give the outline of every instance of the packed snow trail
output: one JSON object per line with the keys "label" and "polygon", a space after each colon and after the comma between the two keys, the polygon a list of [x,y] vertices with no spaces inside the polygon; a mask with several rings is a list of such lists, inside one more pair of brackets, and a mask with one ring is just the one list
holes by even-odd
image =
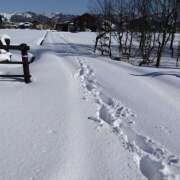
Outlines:
{"label": "packed snow trail", "polygon": [[178,164],[179,159],[170,153],[160,145],[159,145],[154,142],[149,138],[139,134],[131,128],[131,124],[133,124],[132,118],[134,117],[134,114],[121,103],[119,103],[106,95],[101,91],[98,85],[98,81],[95,79],[95,75],[92,69],[87,65],[80,61],[80,70],[79,74],[82,82],[82,87],[94,96],[96,102],[98,107],[97,116],[93,118],[91,117],[92,120],[99,123],[102,127],[105,122],[111,127],[115,134],[121,138],[122,142],[126,149],[133,153],[134,157],[136,160],[140,170],[149,180],[156,180],[175,179],[175,180],[180,178],[180,167]]}
{"label": "packed snow trail", "polygon": [[[160,179],[180,179],[180,168],[178,166],[179,158],[172,154],[162,146],[158,143],[152,142],[154,141],[147,136],[144,136],[129,128],[130,124],[134,123],[131,118],[126,122],[121,122],[123,118],[126,120],[133,115],[127,108],[123,106],[115,105],[116,103],[110,98],[103,93],[105,92],[99,92],[97,88],[96,79],[92,79],[94,74],[92,69],[89,69],[89,66],[83,64],[84,59],[80,58],[80,65],[82,69],[80,71],[80,77],[82,77],[83,85],[87,91],[91,92],[95,97],[95,101],[102,106],[100,106],[98,112],[98,117],[94,118],[90,117],[89,119],[91,119],[101,124],[102,120],[108,124],[113,127],[113,129],[123,140],[123,142],[128,150],[133,152],[136,159],[138,161],[139,169],[149,180]],[[60,40],[63,44],[67,46],[66,49],[69,52],[82,54],[82,48],[80,49],[74,45],[70,43],[63,37],[59,35]],[[86,72],[88,74],[82,74]],[[58,39],[56,36],[56,40]],[[68,46],[71,48],[67,48]],[[96,97],[99,96],[99,98]],[[178,108],[178,106],[175,107]]]}

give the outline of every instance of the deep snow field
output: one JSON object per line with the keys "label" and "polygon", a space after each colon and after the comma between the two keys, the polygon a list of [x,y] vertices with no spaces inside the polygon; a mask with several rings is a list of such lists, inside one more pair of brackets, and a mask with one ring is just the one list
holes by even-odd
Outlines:
{"label": "deep snow field", "polygon": [[[0,180],[180,180],[180,92],[180,70],[176,68],[167,68],[138,67],[122,62],[113,61],[108,58],[95,55],[93,49],[96,34],[88,32],[84,33],[70,33],[28,30],[0,30],[0,34],[8,34],[12,39],[12,44],[28,43],[31,47],[31,53],[36,56],[35,62],[30,65],[32,77],[32,83],[27,85],[20,79],[0,78],[0,97],[1,101],[0,108]],[[0,74],[22,74],[22,67],[18,65],[0,65]]]}

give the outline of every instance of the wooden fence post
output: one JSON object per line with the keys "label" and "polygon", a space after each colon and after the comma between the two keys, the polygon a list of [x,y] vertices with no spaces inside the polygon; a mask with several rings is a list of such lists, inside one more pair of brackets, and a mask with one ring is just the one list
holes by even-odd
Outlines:
{"label": "wooden fence post", "polygon": [[26,83],[30,83],[31,81],[30,77],[31,78],[29,67],[28,56],[28,50],[30,50],[29,46],[25,45],[27,44],[22,44],[20,45],[21,47],[22,61],[23,66],[24,78],[24,79]]}

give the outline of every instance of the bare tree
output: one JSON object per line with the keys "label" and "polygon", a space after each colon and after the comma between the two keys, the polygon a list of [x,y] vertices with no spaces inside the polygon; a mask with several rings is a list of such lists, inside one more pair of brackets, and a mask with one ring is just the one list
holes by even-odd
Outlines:
{"label": "bare tree", "polygon": [[135,8],[136,0],[127,1],[121,0],[116,0],[114,4],[114,17],[113,21],[116,27],[115,36],[118,42],[119,46],[119,57],[129,59],[131,55],[132,49],[134,31],[134,27],[131,24],[133,21],[135,17]]}
{"label": "bare tree", "polygon": [[180,0],[172,0],[172,4],[170,5],[172,5],[172,9],[174,9],[173,14],[173,19],[171,31],[171,41],[170,43],[171,57],[175,56],[174,55],[174,43],[175,35],[177,27],[177,21],[178,15],[180,11]]}
{"label": "bare tree", "polygon": [[140,25],[139,23],[139,28],[140,38],[139,47],[141,54],[143,60],[141,61],[139,65],[142,66],[140,65],[146,64],[151,62],[150,60],[151,54],[153,50],[154,46],[154,41],[153,41],[155,36],[154,33],[153,25],[152,20],[152,1],[150,0],[139,0],[137,4],[138,10],[138,14]]}
{"label": "bare tree", "polygon": [[[138,53],[140,53],[142,60],[139,65],[147,64],[155,61],[156,67],[160,66],[162,56],[164,51],[167,47],[167,43],[170,42],[171,55],[174,56],[174,42],[176,30],[178,15],[180,11],[180,0],[130,0],[126,1],[122,0],[94,0],[94,11],[98,14],[100,18],[99,29],[96,41],[95,50],[97,47],[99,42],[102,50],[101,53],[104,54],[107,49],[104,50],[104,47],[108,47],[109,51],[109,55],[111,56],[111,50],[112,34],[115,35],[116,39],[118,43],[119,57],[122,58],[127,57],[128,60],[132,56],[132,52],[135,52],[135,47]],[[133,44],[134,40],[140,44],[138,50]],[[113,23],[115,26],[115,30],[113,31],[112,27]]]}
{"label": "bare tree", "polygon": [[177,50],[177,54],[176,65],[178,68],[180,56],[180,40],[178,43]]}
{"label": "bare tree", "polygon": [[158,29],[159,33],[157,37],[158,46],[157,49],[157,54],[156,67],[159,67],[160,65],[162,55],[163,51],[166,46],[168,41],[170,40],[171,34],[173,28],[174,20],[174,14],[176,10],[174,3],[174,0],[153,0],[154,4],[153,3],[154,11],[154,16],[158,21],[159,19],[159,24]]}
{"label": "bare tree", "polygon": [[113,11],[113,1],[109,0],[95,0],[94,3],[94,12],[99,13],[100,21],[99,25],[98,32],[95,45],[95,52],[98,46],[98,43],[100,43],[100,50],[102,55],[104,55],[106,52],[111,58],[111,51],[112,33],[112,29]]}
{"label": "bare tree", "polygon": [[125,10],[124,12],[125,8],[125,4],[123,0],[116,0],[114,4],[114,22],[116,27],[115,36],[117,40],[118,44],[119,55],[120,59],[122,56],[123,42],[123,38],[125,31],[125,21],[124,16]]}

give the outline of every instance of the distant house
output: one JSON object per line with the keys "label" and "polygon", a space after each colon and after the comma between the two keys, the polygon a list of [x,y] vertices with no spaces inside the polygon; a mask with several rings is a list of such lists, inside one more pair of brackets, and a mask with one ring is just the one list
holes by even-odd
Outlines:
{"label": "distant house", "polygon": [[66,22],[62,22],[56,23],[55,28],[55,30],[59,31],[70,32],[74,31],[75,29],[74,23],[69,21],[64,21]]}
{"label": "distant house", "polygon": [[3,17],[5,16],[0,15],[0,28],[14,29],[17,28],[17,24],[9,21],[5,18]]}
{"label": "distant house", "polygon": [[33,27],[33,23],[29,22],[21,22],[23,23],[19,23],[18,28],[21,29],[32,29]]}
{"label": "distant house", "polygon": [[3,28],[10,29],[15,29],[19,26],[15,23],[11,22],[4,22],[3,24]]}
{"label": "distant house", "polygon": [[80,31],[88,31],[86,30],[96,31],[97,29],[97,20],[96,16],[86,13],[80,16],[76,16],[78,17],[74,18],[74,24],[77,30]]}
{"label": "distant house", "polygon": [[40,30],[45,29],[43,24],[35,24],[33,28],[33,29],[37,29]]}

